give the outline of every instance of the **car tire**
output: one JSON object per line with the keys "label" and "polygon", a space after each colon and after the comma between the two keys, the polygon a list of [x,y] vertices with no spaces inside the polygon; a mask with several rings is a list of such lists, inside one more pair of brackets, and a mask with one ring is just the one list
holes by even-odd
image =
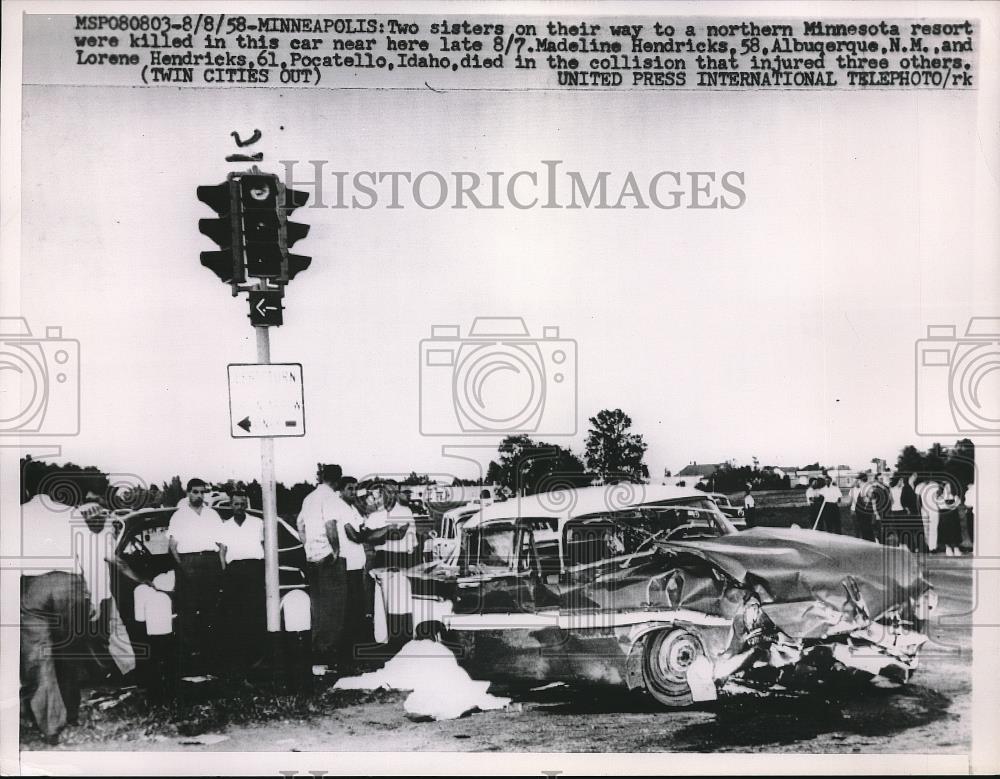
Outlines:
{"label": "car tire", "polygon": [[642,673],[645,690],[660,704],[669,708],[679,708],[691,705],[694,701],[685,670],[700,656],[705,656],[704,644],[696,634],[684,628],[676,628],[647,635],[643,652]]}

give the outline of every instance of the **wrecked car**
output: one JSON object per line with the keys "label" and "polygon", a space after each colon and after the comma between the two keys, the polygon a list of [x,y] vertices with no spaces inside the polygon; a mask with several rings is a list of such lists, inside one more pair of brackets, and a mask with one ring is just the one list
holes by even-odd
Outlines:
{"label": "wrecked car", "polygon": [[905,683],[917,666],[919,649],[928,638],[921,632],[937,598],[907,550],[810,530],[759,528],[738,532],[712,499],[695,490],[629,484],[625,500],[619,485],[545,493],[483,508],[464,522],[449,556],[402,571],[387,569],[373,572],[387,596],[383,602],[411,610],[415,636],[445,640],[474,678],[534,681],[593,681],[643,690],[666,708],[712,699],[730,682],[759,689],[796,689],[840,674]]}

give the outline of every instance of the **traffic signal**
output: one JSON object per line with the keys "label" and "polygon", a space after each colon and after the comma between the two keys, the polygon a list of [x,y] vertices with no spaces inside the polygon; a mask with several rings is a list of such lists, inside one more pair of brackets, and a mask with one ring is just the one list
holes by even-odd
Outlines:
{"label": "traffic signal", "polygon": [[[309,232],[309,225],[289,221],[287,217],[297,208],[304,206],[308,202],[309,193],[283,187],[283,211],[285,230],[284,236],[286,250],[291,248],[297,241],[307,236]],[[311,265],[311,257],[285,252],[286,259],[283,276],[284,280],[291,280],[301,271],[305,270]]]}
{"label": "traffic signal", "polygon": [[239,211],[239,195],[237,182],[230,176],[225,182],[212,186],[198,186],[197,195],[199,200],[212,208],[220,217],[215,219],[200,219],[199,224],[200,232],[209,237],[221,247],[219,251],[201,252],[200,257],[202,265],[210,269],[224,282],[232,285],[234,297],[237,293],[237,285],[245,282]]}
{"label": "traffic signal", "polygon": [[252,174],[241,176],[239,180],[247,274],[251,277],[281,279],[284,252],[281,245],[282,222],[278,209],[279,182],[277,176],[270,174]]}
{"label": "traffic signal", "polygon": [[309,225],[288,221],[287,216],[297,208],[305,205],[309,198],[308,193],[289,189],[283,186],[276,175],[263,173],[255,168],[247,173],[231,173],[221,185],[197,187],[198,199],[214,209],[220,218],[199,220],[200,231],[214,240],[220,247],[219,251],[201,252],[201,262],[225,282],[231,284],[234,297],[249,277],[268,280],[281,286],[311,265],[311,257],[289,253],[289,248],[309,233]]}

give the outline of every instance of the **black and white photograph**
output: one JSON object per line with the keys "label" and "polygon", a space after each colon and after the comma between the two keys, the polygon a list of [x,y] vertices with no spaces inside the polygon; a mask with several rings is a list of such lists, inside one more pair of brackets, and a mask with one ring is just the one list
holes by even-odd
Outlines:
{"label": "black and white photograph", "polygon": [[0,767],[2,775],[671,774],[990,774],[1000,770],[997,729],[1000,563],[1000,3],[928,2],[152,2],[12,0],[3,4],[0,291]]}

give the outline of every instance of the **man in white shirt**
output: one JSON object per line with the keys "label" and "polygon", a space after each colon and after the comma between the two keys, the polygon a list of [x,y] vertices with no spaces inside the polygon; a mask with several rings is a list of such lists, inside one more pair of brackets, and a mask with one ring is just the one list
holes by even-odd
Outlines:
{"label": "man in white shirt", "polygon": [[414,553],[417,546],[416,523],[411,509],[399,502],[399,486],[395,481],[389,480],[382,484],[380,507],[364,518],[365,540],[374,547],[375,556],[373,568],[408,568],[415,564]]}
{"label": "man in white shirt", "polygon": [[[394,480],[387,480],[381,487],[380,507],[365,518],[365,540],[374,547],[373,568],[388,569],[378,577],[384,593],[390,598],[397,596],[409,604],[409,585],[405,571],[418,562],[415,552],[418,546],[415,519],[411,509],[399,501],[399,486]],[[404,643],[412,633],[412,615],[408,610],[400,613],[391,609],[387,613],[386,627],[389,645],[394,646]]]}
{"label": "man in white shirt", "polygon": [[974,546],[975,517],[976,501],[976,487],[975,483],[968,484],[962,501],[966,508],[966,515],[965,519],[968,538],[970,544]]}
{"label": "man in white shirt", "polygon": [[[85,656],[84,640],[93,610],[81,560],[74,554],[71,521],[73,507],[41,494],[37,494],[21,507],[22,546],[20,655],[22,708],[29,712],[49,745],[58,744],[59,734],[66,725],[76,723],[80,702],[81,658]],[[60,484],[49,482],[53,489],[60,489]],[[36,485],[26,485],[30,495]]]}
{"label": "man in white shirt", "polygon": [[832,477],[828,475],[825,478],[825,485],[819,490],[822,499],[820,527],[828,532],[838,534],[842,533],[841,517],[839,504],[843,496],[838,486],[834,484]]}
{"label": "man in white shirt", "polygon": [[232,517],[223,521],[223,544],[225,555],[222,595],[222,616],[225,627],[225,640],[229,648],[227,653],[228,675],[244,679],[252,664],[260,655],[260,649],[264,643],[266,628],[266,615],[264,574],[263,523],[261,519],[248,515],[249,500],[246,494],[236,492],[231,499]]}
{"label": "man in white shirt", "polygon": [[341,673],[352,673],[357,667],[360,657],[359,650],[360,646],[374,643],[373,625],[367,616],[372,612],[367,606],[367,588],[364,581],[366,559],[363,528],[364,519],[355,506],[357,481],[354,477],[345,476],[340,479],[337,490],[340,503],[336,510],[336,525],[341,556],[344,562],[346,575],[344,630],[338,665]]}
{"label": "man in white shirt", "polygon": [[746,483],[746,493],[744,499],[744,519],[746,528],[749,529],[756,526],[756,510],[755,499],[752,493],[752,484]]}
{"label": "man in white shirt", "polygon": [[307,577],[310,588],[312,651],[316,665],[336,666],[341,648],[346,601],[346,564],[340,553],[340,530],[338,520],[343,512],[342,502],[334,490],[343,475],[339,465],[322,465],[319,472],[319,484],[304,500],[297,519],[297,527],[307,560]]}
{"label": "man in white shirt", "polygon": [[[203,502],[208,487],[202,479],[193,478],[187,483],[187,498],[180,503],[171,517],[168,527],[169,550],[175,561],[177,573],[174,600],[178,621],[178,639],[182,674],[206,669],[212,672],[219,671],[218,615],[225,552],[223,524],[218,513]],[[202,668],[195,667],[193,657],[200,654]]]}

